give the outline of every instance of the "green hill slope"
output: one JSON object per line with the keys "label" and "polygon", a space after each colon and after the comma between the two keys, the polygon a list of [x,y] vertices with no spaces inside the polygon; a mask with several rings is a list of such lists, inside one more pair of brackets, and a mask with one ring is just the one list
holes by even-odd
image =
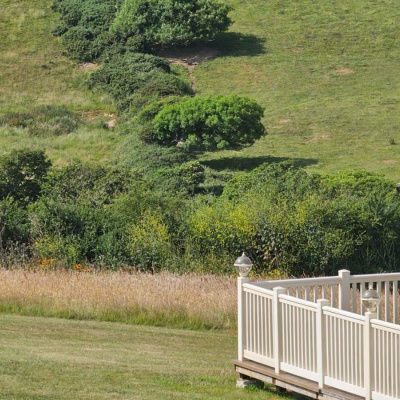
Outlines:
{"label": "green hill slope", "polygon": [[80,114],[89,123],[71,135],[56,137],[33,137],[21,130],[9,130],[0,127],[0,154],[6,153],[13,149],[27,148],[44,149],[56,163],[63,164],[75,158],[99,161],[108,161],[114,158],[119,139],[114,133],[96,127],[97,119],[110,119],[114,109],[109,100],[93,94],[82,85],[83,81],[87,75],[87,65],[79,66],[65,56],[63,45],[50,33],[57,23],[58,17],[51,9],[52,0],[23,0],[19,1],[1,0],[0,29],[0,115],[12,112],[24,112],[34,107],[46,104],[63,105]]}
{"label": "green hill slope", "polygon": [[[197,94],[236,93],[252,96],[266,108],[265,122],[269,135],[256,145],[241,152],[225,152],[218,155],[222,162],[213,164],[235,168],[245,166],[248,161],[254,164],[276,158],[296,159],[311,170],[330,172],[346,168],[360,168],[383,173],[392,178],[398,179],[400,135],[400,78],[399,69],[400,47],[400,3],[392,0],[371,2],[360,0],[349,1],[311,0],[271,0],[266,2],[258,0],[232,1],[234,24],[218,45],[222,56],[196,67],[195,72]],[[205,159],[211,160],[215,155],[208,154]]]}
{"label": "green hill slope", "polygon": [[[200,157],[210,166],[217,169],[248,170],[266,161],[292,159],[305,166],[311,171],[332,172],[342,169],[361,168],[382,173],[393,179],[398,180],[400,133],[399,93],[400,87],[400,76],[398,72],[400,36],[398,30],[400,23],[400,4],[393,0],[366,2],[362,0],[347,1],[277,0],[264,1],[258,0],[227,0],[234,8],[231,15],[234,22],[230,30],[216,44],[220,56],[195,67],[194,72],[197,95],[237,93],[255,98],[266,108],[264,122],[270,135],[245,150],[208,153]],[[65,57],[60,42],[50,34],[58,18],[51,10],[51,0],[10,1],[2,0],[2,12],[0,16],[0,33],[3,38],[0,43],[0,113],[23,111],[34,105],[55,103],[65,105],[92,120],[114,111],[107,99],[95,96],[83,87],[82,83],[87,73]],[[1,153],[23,147],[44,148],[55,162],[61,164],[76,158],[104,161],[111,160],[123,141],[115,134],[86,126],[68,137],[56,138],[32,138],[21,132],[1,130],[0,141]]]}

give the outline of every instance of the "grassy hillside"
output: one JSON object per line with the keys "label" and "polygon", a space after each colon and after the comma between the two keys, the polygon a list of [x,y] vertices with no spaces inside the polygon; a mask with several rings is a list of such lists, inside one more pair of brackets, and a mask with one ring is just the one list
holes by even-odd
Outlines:
{"label": "grassy hillside", "polygon": [[51,137],[32,137],[22,130],[7,130],[0,127],[0,153],[5,153],[13,149],[29,148],[44,149],[57,164],[65,164],[75,158],[99,161],[109,161],[115,158],[115,150],[119,144],[119,137],[113,132],[98,128],[97,120],[112,120],[115,110],[107,98],[94,95],[84,87],[83,82],[88,73],[87,66],[81,66],[65,57],[63,47],[51,32],[57,22],[58,16],[51,11],[52,0],[26,0],[19,1],[1,0],[0,27],[0,34],[2,38],[0,43],[0,113],[23,112],[37,106],[51,104],[67,106],[71,110],[80,113],[87,124],[69,136]]}
{"label": "grassy hillside", "polygon": [[[331,172],[346,168],[362,168],[383,173],[393,179],[398,180],[400,134],[399,91],[400,77],[398,73],[400,4],[394,0],[372,2],[339,0],[334,3],[328,0],[314,1],[249,0],[243,1],[227,0],[234,8],[231,14],[234,24],[216,45],[221,55],[198,66],[193,70],[198,95],[237,93],[255,98],[266,108],[264,121],[269,135],[254,146],[240,152],[230,151],[204,154],[201,159],[216,169],[250,169],[263,162],[292,158],[312,171]],[[110,102],[86,90],[82,84],[88,72],[66,58],[61,43],[50,34],[58,18],[51,10],[51,0],[12,1],[2,0],[2,12],[0,16],[0,32],[3,38],[0,44],[0,113],[25,110],[33,105],[48,104],[63,104],[83,114],[86,119],[92,122],[114,112]],[[92,123],[73,134],[60,138],[32,138],[20,131],[0,131],[0,152],[23,147],[44,148],[56,163],[61,164],[76,158],[103,161],[113,160],[121,142],[117,135],[94,127]]]}
{"label": "grassy hillside", "polygon": [[262,391],[244,391],[235,387],[236,376],[230,363],[236,352],[236,334],[231,331],[217,331],[199,332],[135,326],[113,323],[87,322],[0,315],[0,354],[2,362],[0,368],[0,398],[9,400],[80,399],[104,400],[115,399],[224,399],[284,399],[295,398]]}
{"label": "grassy hillside", "polygon": [[400,135],[400,76],[398,72],[398,61],[400,54],[399,18],[400,4],[394,0],[367,2],[361,0],[349,1],[273,0],[265,2],[258,0],[228,0],[235,7],[232,16],[234,23],[229,32],[217,43],[222,56],[195,68],[196,88],[199,95],[237,93],[255,98],[265,107],[265,122],[269,135],[254,146],[240,152],[226,152],[204,156],[208,160],[219,159],[221,162],[210,162],[211,167],[225,165],[231,168],[248,168],[248,160],[254,165],[264,161],[286,158],[296,160],[313,171],[333,172],[345,168],[362,168],[383,173],[394,179],[398,179]]}

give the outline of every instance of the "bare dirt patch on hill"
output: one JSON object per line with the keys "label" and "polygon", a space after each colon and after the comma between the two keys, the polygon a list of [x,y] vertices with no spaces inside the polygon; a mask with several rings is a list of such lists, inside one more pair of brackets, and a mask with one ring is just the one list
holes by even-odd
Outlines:
{"label": "bare dirt patch on hill", "polygon": [[193,73],[194,68],[198,65],[208,60],[215,58],[219,55],[219,51],[215,48],[210,47],[202,45],[196,45],[198,46],[184,47],[186,48],[163,49],[157,52],[157,55],[164,58],[172,64],[181,65],[188,69],[189,75],[191,82],[192,89],[195,90],[195,79]]}

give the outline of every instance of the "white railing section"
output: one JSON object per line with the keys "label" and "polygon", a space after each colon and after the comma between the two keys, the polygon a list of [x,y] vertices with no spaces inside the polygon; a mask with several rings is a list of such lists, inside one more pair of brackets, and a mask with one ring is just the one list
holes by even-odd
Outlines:
{"label": "white railing section", "polygon": [[[398,321],[399,302],[398,285],[400,274],[393,274],[350,276],[349,271],[340,271],[338,277],[274,281],[270,282],[249,282],[249,278],[238,278],[238,360],[251,360],[273,368],[277,374],[282,371],[317,382],[320,389],[328,386],[358,395],[368,400],[400,400],[400,325],[378,320],[378,316],[386,320]],[[372,286],[381,294],[383,305],[379,308],[379,315],[368,313],[359,316],[362,311],[360,292]]]}
{"label": "white railing section", "polygon": [[356,275],[350,277],[350,305],[349,309],[354,312],[361,314],[365,312],[361,302],[362,293],[371,286],[376,289],[381,299],[381,302],[377,314],[379,319],[397,324],[399,323],[399,303],[400,299],[399,292],[400,273],[395,273],[391,274]]}
{"label": "white railing section", "polygon": [[243,337],[244,341],[244,357],[270,366],[274,366],[273,347],[273,325],[272,320],[273,312],[272,308],[273,302],[273,292],[262,289],[249,287],[245,287],[243,300],[245,304],[244,333]]}
{"label": "white railing section", "polygon": [[348,392],[362,396],[365,396],[364,374],[364,335],[365,317],[348,312],[329,307],[325,307],[323,312],[325,319],[325,328],[323,333],[325,335],[326,368],[324,382],[330,386],[344,389]]}
{"label": "white railing section", "polygon": [[286,295],[280,295],[279,298],[281,317],[281,342],[282,352],[280,368],[281,370],[309,379],[317,381],[318,377],[317,373],[316,340],[317,336],[316,331],[316,324],[317,304]]}
{"label": "white railing section", "polygon": [[400,273],[370,274],[372,275],[356,275],[352,276],[348,270],[340,270],[338,276],[326,277],[294,279],[252,282],[252,285],[271,290],[275,287],[281,287],[285,289],[285,293],[291,296],[314,302],[320,299],[328,299],[332,307],[361,314],[367,311],[363,309],[361,301],[362,293],[371,286],[376,289],[381,297],[381,302],[378,311],[378,318],[385,321],[396,323],[400,323]]}
{"label": "white railing section", "polygon": [[374,390],[372,394],[372,398],[377,400],[384,399],[400,399],[400,326],[391,324],[382,321],[372,320],[374,363],[375,368],[374,381]]}

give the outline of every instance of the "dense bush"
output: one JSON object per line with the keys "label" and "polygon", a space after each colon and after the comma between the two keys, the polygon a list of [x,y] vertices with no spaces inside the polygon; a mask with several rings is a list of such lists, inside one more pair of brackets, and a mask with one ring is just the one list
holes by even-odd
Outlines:
{"label": "dense bush", "polygon": [[85,165],[77,163],[58,170],[54,170],[49,173],[46,182],[43,186],[43,195],[35,204],[30,207],[30,217],[32,222],[31,233],[36,252],[43,258],[55,258],[59,260],[66,260],[67,265],[88,261],[107,263],[111,267],[131,261],[129,249],[129,227],[152,203],[149,199],[149,188],[139,175],[134,175],[131,171],[125,170]]}
{"label": "dense bush", "polygon": [[202,98],[196,97],[183,102],[164,107],[156,116],[153,121],[153,140],[161,145],[174,146],[181,142],[184,146],[191,146],[208,149],[223,149],[240,145],[248,145],[265,135],[265,129],[261,122],[263,115],[263,108],[249,98],[233,95]]}
{"label": "dense bush", "polygon": [[33,202],[39,197],[41,190],[41,186],[51,163],[46,157],[43,151],[25,150],[16,150],[0,158],[0,200],[7,198],[12,198],[23,205],[26,205]]}
{"label": "dense bush", "polygon": [[114,20],[117,8],[122,2],[122,0],[54,0],[53,5],[53,10],[61,14],[61,24],[54,29],[53,33],[61,37],[70,57],[83,61],[92,61],[99,57],[114,41],[112,37],[108,32],[110,24]]}
{"label": "dense bush", "polygon": [[0,117],[0,125],[11,127],[26,128],[29,134],[37,136],[56,136],[69,133],[75,130],[78,126],[80,122],[80,117],[63,106],[46,105],[44,106],[37,107],[28,112],[22,113],[9,113]]}
{"label": "dense bush", "polygon": [[226,31],[231,23],[228,14],[230,7],[216,0],[195,0],[191,1],[179,0],[172,1],[164,0],[126,0],[118,12],[110,30],[119,40],[124,42],[134,37],[137,42],[148,48],[159,45],[186,45],[198,40],[212,40],[220,33]]}
{"label": "dense bush", "polygon": [[120,108],[127,109],[133,100],[135,93],[140,89],[144,90],[152,88],[152,94],[156,93],[161,96],[173,94],[180,95],[191,93],[191,88],[178,77],[171,73],[170,67],[169,63],[162,58],[147,54],[137,53],[125,53],[127,54],[112,57],[105,62],[100,69],[94,72],[91,76],[88,83],[90,88],[99,88],[110,94]]}
{"label": "dense bush", "polygon": [[17,202],[11,197],[7,197],[7,198],[0,200],[0,250],[5,249],[10,245],[16,243],[20,246],[28,243],[30,235],[30,226],[27,212],[25,208],[21,207],[21,204]]}
{"label": "dense bush", "polygon": [[297,276],[304,274],[335,274],[338,268],[347,268],[356,273],[377,272],[377,270],[395,270],[400,259],[400,252],[396,245],[400,238],[400,198],[395,194],[394,185],[381,176],[360,171],[356,171],[327,176],[309,176],[302,170],[286,164],[278,166],[263,166],[250,173],[236,178],[227,185],[220,201],[230,201],[241,207],[245,204],[257,219],[257,234],[253,237],[254,243],[249,250],[260,269],[271,269],[276,268]]}

